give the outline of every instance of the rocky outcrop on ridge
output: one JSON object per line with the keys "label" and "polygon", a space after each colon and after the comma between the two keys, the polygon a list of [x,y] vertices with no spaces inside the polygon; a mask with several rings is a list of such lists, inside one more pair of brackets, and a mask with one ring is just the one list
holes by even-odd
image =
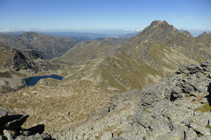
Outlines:
{"label": "rocky outcrop on ridge", "polygon": [[199,65],[194,65],[192,64],[178,67],[180,69],[167,78],[161,78],[157,84],[152,84],[146,87],[141,91],[137,89],[112,96],[110,104],[105,110],[94,117],[90,116],[86,123],[74,126],[58,135],[56,139],[99,139],[126,140],[130,139],[137,140],[149,140],[172,139],[182,139],[186,140],[201,139],[211,139],[211,105],[210,107],[211,101],[211,62],[204,62]]}
{"label": "rocky outcrop on ridge", "polygon": [[35,59],[39,59],[37,58],[44,59],[39,53],[38,51],[32,50],[22,50],[22,53],[29,59],[33,59],[31,60]]}
{"label": "rocky outcrop on ridge", "polygon": [[7,110],[3,109],[0,109],[0,139],[3,140],[39,140],[52,140],[51,136],[46,133],[43,133],[45,126],[43,125],[38,125],[28,129],[24,129],[21,127],[22,125],[26,120],[29,116],[29,115],[10,114],[9,114]]}
{"label": "rocky outcrop on ridge", "polygon": [[[0,63],[0,67],[3,69],[10,69],[14,71],[25,70],[27,69],[33,71],[31,72],[36,72],[44,70],[45,71],[49,69],[53,69],[55,70],[60,68],[59,65],[56,65],[49,62],[50,61],[43,60],[43,57],[36,51],[32,50],[28,50],[22,51],[12,48],[9,46],[5,44],[0,42],[0,59],[1,57]],[[46,68],[47,67],[49,68]]]}

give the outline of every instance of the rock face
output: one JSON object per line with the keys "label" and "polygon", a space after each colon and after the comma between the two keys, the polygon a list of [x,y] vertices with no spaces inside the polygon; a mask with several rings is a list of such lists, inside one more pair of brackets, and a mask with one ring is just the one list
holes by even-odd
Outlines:
{"label": "rock face", "polygon": [[141,139],[145,140],[176,139],[192,140],[193,139],[211,139],[211,105],[211,96],[210,98],[211,90],[211,69],[211,62],[204,62],[200,65],[196,65],[190,64],[191,65],[180,66],[180,69],[167,78],[161,78],[157,84],[152,84],[146,87],[141,91],[137,89],[112,96],[110,104],[106,109],[82,125],[76,125],[58,135],[56,139],[103,139],[122,140],[135,139],[139,140]]}
{"label": "rock face", "polygon": [[21,127],[22,125],[26,120],[29,116],[27,115],[9,114],[7,110],[3,109],[0,109],[0,138],[4,140],[33,140],[37,139],[42,140],[51,140],[51,136],[46,133],[43,133],[44,129],[44,125],[38,125],[28,129],[24,129]]}
{"label": "rock face", "polygon": [[30,61],[28,61],[28,60],[22,53],[22,52],[16,49],[14,49],[3,43],[0,43],[0,58],[1,56],[0,64],[1,68],[5,68],[4,69],[9,67],[10,68],[15,71],[17,71],[21,69],[34,69],[34,71],[37,67]]}
{"label": "rock face", "polygon": [[47,59],[51,59],[54,57],[58,57],[65,53],[65,52],[71,48],[80,41],[77,41],[77,40],[65,37],[52,36],[48,36],[40,33],[28,32],[27,32],[17,36],[10,36],[1,34],[0,37],[0,42],[6,43],[8,45],[12,47],[20,50],[31,49],[38,51],[43,57]]}
{"label": "rock face", "polygon": [[37,58],[41,59],[45,59],[38,53],[40,52],[33,50],[22,50],[22,52],[24,55],[25,56],[29,59],[39,59]]}

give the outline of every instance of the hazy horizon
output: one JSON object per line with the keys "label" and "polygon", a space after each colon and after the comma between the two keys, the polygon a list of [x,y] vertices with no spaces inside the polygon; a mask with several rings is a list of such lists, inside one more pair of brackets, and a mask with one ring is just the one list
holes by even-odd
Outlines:
{"label": "hazy horizon", "polygon": [[0,0],[0,18],[1,16],[0,29],[1,32],[16,31],[64,31],[87,32],[111,31],[118,30],[125,31],[125,33],[130,32],[140,31],[150,24],[153,20],[166,20],[170,24],[180,30],[186,30],[211,31],[211,7],[211,1],[207,0],[178,0],[169,2],[168,0],[158,0],[160,1],[152,0],[147,1],[131,0],[115,0],[113,1],[109,0],[103,1],[95,0],[64,0],[60,1],[56,0],[7,0]]}

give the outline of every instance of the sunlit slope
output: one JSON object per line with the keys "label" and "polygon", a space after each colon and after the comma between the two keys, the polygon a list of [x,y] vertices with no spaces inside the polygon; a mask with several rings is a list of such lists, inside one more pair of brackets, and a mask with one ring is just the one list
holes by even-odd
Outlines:
{"label": "sunlit slope", "polygon": [[110,50],[110,49],[115,47],[117,44],[116,42],[109,38],[104,38],[106,39],[100,40],[96,39],[91,41],[87,41],[81,42],[79,43],[69,50],[63,55],[59,58],[54,59],[57,60],[59,60],[64,63],[73,64],[82,64],[86,62],[87,60],[94,59],[100,57],[105,54],[106,51]]}

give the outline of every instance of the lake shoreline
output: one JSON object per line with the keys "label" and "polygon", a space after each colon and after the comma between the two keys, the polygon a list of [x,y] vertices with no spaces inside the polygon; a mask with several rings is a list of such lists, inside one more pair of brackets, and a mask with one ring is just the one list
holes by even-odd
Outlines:
{"label": "lake shoreline", "polygon": [[27,88],[28,86],[32,86],[36,85],[37,82],[42,79],[51,78],[55,79],[60,80],[62,81],[64,77],[58,75],[52,74],[48,75],[44,75],[36,76],[32,76],[25,78],[21,79],[24,81],[25,81]]}

